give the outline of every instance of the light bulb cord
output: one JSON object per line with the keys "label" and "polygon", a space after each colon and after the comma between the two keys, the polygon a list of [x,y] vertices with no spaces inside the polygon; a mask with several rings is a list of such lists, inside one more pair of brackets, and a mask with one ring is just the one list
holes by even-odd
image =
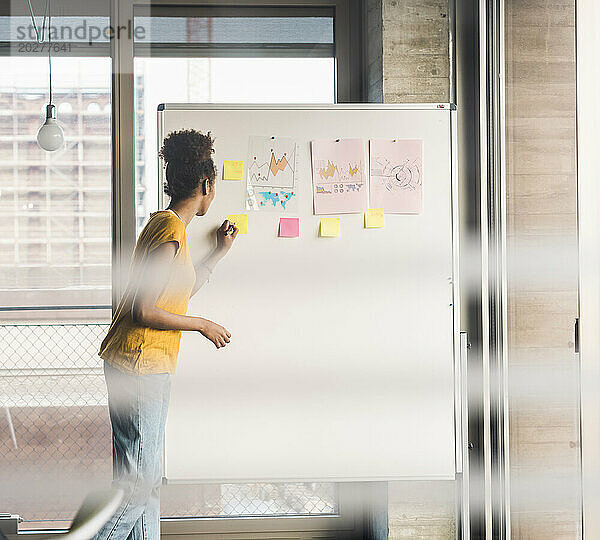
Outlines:
{"label": "light bulb cord", "polygon": [[36,35],[36,39],[38,43],[43,44],[44,40],[46,25],[46,21],[48,20],[48,16],[50,9],[50,0],[46,0],[45,9],[43,18],[43,22],[41,36],[35,20],[35,17],[31,3],[31,0],[27,0],[29,8],[32,21],[33,28]]}
{"label": "light bulb cord", "polygon": [[52,47],[51,34],[51,0],[47,0],[48,10],[48,46],[49,44],[48,51],[49,73],[49,104],[52,104],[52,75],[51,52]]}
{"label": "light bulb cord", "polygon": [[46,23],[48,20],[48,43],[49,79],[49,104],[52,104],[52,80],[51,57],[51,49],[52,45],[51,36],[51,0],[46,0],[45,8],[41,33],[36,23],[35,17],[32,6],[31,0],[27,0],[33,27],[36,37],[36,41],[43,45],[46,31]]}

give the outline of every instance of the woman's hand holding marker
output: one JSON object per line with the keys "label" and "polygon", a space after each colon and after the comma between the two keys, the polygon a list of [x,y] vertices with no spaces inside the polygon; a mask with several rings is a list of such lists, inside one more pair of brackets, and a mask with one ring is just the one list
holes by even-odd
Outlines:
{"label": "woman's hand holding marker", "polygon": [[229,250],[231,248],[239,230],[235,225],[226,219],[217,231],[217,250],[224,256]]}

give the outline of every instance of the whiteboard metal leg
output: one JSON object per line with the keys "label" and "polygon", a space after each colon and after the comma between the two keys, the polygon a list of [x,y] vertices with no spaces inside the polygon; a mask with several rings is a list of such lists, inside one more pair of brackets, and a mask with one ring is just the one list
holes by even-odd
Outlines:
{"label": "whiteboard metal leg", "polygon": [[459,356],[456,361],[456,412],[457,470],[456,480],[457,502],[457,519],[456,536],[457,540],[470,540],[469,495],[469,466],[468,417],[469,403],[468,396],[467,365],[468,343],[466,332],[460,332],[460,338]]}

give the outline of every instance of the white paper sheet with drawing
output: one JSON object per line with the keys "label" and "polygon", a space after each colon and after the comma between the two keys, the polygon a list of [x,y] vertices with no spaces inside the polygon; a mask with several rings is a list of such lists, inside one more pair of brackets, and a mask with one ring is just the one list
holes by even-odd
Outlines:
{"label": "white paper sheet with drawing", "polygon": [[297,161],[297,146],[295,141],[288,137],[276,137],[250,136],[249,141],[247,168],[247,191],[246,206],[247,210],[284,212],[289,211],[296,212],[298,202],[296,165]]}
{"label": "white paper sheet with drawing", "polygon": [[422,187],[423,140],[397,139],[375,139],[369,141],[370,154],[370,208],[384,208],[385,213],[406,213],[417,214],[422,212]]}
{"label": "white paper sheet with drawing", "polygon": [[364,144],[362,139],[335,139],[331,140],[317,140],[311,141],[314,213],[318,215],[324,214],[360,213],[367,209],[367,186],[364,160]]}

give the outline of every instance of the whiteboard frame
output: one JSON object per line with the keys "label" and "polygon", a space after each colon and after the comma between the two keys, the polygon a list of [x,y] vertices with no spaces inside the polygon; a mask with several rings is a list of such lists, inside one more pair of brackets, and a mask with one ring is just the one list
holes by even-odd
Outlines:
{"label": "whiteboard frame", "polygon": [[[453,350],[454,426],[455,470],[453,475],[375,477],[369,478],[359,477],[337,478],[311,478],[310,482],[328,482],[337,483],[370,481],[374,482],[389,481],[450,480],[455,481],[458,474],[462,473],[466,451],[464,407],[463,403],[466,398],[462,393],[464,372],[461,368],[461,298],[459,284],[459,208],[457,146],[457,106],[451,103],[380,104],[362,103],[327,104],[245,104],[229,103],[225,104],[211,103],[162,103],[157,106],[157,152],[165,135],[164,130],[163,114],[167,111],[192,111],[205,110],[209,111],[256,110],[363,110],[367,111],[384,110],[432,110],[449,111],[450,121],[450,160],[452,239],[453,280],[452,285],[453,311]],[[163,484],[193,484],[206,483],[200,479],[169,479],[164,474],[166,462],[166,444],[163,438],[162,464],[163,474]],[[164,209],[167,198],[163,190],[164,174],[160,158],[157,154],[158,168],[157,188],[159,210]],[[303,481],[298,478],[293,477],[288,479],[276,478],[261,478],[259,482],[269,482],[282,483]],[[209,483],[251,483],[258,480],[246,479],[232,480],[228,479],[211,479]]]}
{"label": "whiteboard frame", "polygon": [[322,104],[244,104],[230,103],[224,104],[208,103],[204,104],[186,103],[162,103],[157,106],[158,120],[158,126],[161,127],[161,113],[165,111],[182,110],[283,110],[301,110],[305,109],[310,110],[456,110],[456,105],[449,103],[427,103],[405,104],[382,104],[360,103]]}

